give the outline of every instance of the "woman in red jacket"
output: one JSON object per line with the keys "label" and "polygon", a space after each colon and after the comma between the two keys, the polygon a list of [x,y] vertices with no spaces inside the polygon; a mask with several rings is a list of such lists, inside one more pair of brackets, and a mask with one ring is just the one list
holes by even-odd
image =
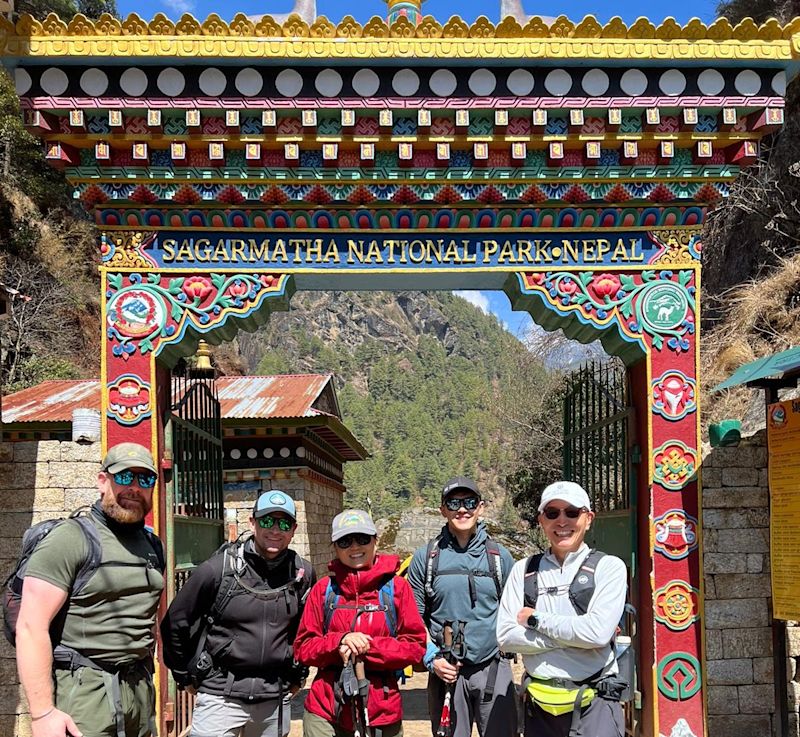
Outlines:
{"label": "woman in red jacket", "polygon": [[426,644],[426,632],[416,607],[410,585],[395,573],[399,562],[397,556],[376,554],[377,532],[371,517],[363,510],[347,510],[333,518],[332,540],[336,557],[329,565],[330,577],[321,579],[310,590],[294,643],[294,655],[299,662],[319,669],[306,700],[303,722],[304,737],[343,737],[354,734],[353,703],[343,694],[342,673],[345,663],[363,661],[369,685],[366,701],[366,721],[362,700],[357,698],[355,710],[363,727],[366,723],[368,736],[397,737],[402,734],[402,704],[395,672],[422,659]]}

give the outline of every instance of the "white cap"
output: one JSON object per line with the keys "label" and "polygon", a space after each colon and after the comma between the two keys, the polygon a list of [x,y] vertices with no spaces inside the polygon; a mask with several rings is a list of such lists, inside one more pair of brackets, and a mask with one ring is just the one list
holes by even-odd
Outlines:
{"label": "white cap", "polygon": [[579,484],[568,481],[558,481],[548,486],[544,489],[538,511],[542,512],[549,503],[556,500],[564,501],[579,509],[583,508],[591,510],[591,503],[588,494]]}

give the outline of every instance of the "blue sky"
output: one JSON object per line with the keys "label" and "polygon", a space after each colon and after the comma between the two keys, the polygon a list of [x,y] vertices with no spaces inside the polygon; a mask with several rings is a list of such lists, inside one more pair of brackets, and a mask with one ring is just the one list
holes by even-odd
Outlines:
{"label": "blue sky", "polygon": [[[614,3],[585,0],[550,0],[546,4],[536,0],[522,0],[527,13],[556,16],[563,14],[576,21],[592,13],[602,24],[618,14],[626,23],[631,23],[642,15],[657,23],[670,15],[683,24],[695,16],[707,23],[715,18],[716,0],[658,0],[646,3],[641,0],[618,0]],[[238,11],[249,15],[263,13],[285,13],[290,11],[294,0],[239,0],[223,6],[209,0],[117,0],[119,12],[123,17],[134,11],[147,20],[160,11],[175,20],[188,11],[203,21],[211,12],[216,12],[225,20],[230,20]],[[493,23],[499,20],[499,1],[473,0],[427,0],[423,5],[423,13],[432,15],[440,20],[445,20],[457,13],[469,23],[481,15],[486,15]],[[385,17],[387,5],[385,0],[361,0],[354,5],[336,0],[317,0],[317,12],[336,22],[349,13],[362,23],[375,15]]]}

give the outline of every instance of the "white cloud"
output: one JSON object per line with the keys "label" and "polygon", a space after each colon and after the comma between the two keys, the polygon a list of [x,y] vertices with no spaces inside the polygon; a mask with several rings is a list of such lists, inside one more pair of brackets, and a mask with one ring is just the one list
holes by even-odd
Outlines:
{"label": "white cloud", "polygon": [[482,291],[459,290],[454,292],[454,295],[462,298],[480,309],[484,314],[490,314],[489,299]]}
{"label": "white cloud", "polygon": [[189,13],[193,13],[195,9],[195,3],[191,0],[162,0],[162,4],[170,11],[180,14]]}

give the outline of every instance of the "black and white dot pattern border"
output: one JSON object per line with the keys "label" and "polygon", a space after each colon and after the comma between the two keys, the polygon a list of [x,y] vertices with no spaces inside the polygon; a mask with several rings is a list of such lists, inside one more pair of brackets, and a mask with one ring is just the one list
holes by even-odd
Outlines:
{"label": "black and white dot pattern border", "polygon": [[430,67],[337,68],[318,66],[283,68],[272,66],[219,67],[200,66],[84,67],[75,66],[64,68],[32,65],[15,69],[16,91],[22,97],[39,97],[241,99],[255,98],[332,100],[338,98],[505,98],[509,97],[598,98],[653,98],[784,97],[786,90],[786,72],[773,69],[703,68],[651,68],[501,67]]}

